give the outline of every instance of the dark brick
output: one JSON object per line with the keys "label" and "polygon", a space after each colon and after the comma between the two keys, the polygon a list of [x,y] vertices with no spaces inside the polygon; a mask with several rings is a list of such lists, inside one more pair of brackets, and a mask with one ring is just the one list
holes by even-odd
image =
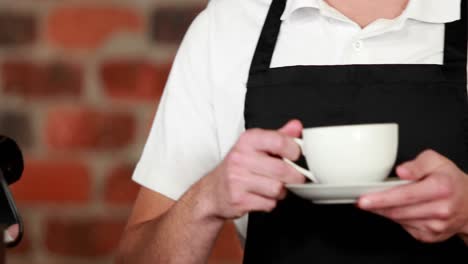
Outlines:
{"label": "dark brick", "polygon": [[90,151],[101,150],[116,150],[124,148],[131,144],[135,136],[136,122],[135,118],[131,113],[115,111],[101,111],[93,108],[80,105],[66,106],[57,107],[50,111],[47,118],[45,127],[46,139],[48,146],[55,150],[70,151],[75,151],[86,150]]}
{"label": "dark brick", "polygon": [[9,111],[0,111],[0,135],[6,136],[11,138],[15,140],[21,148],[26,147],[31,147],[33,141],[32,132],[31,121],[27,113],[23,112]]}
{"label": "dark brick", "polygon": [[190,7],[168,7],[158,8],[154,13],[152,17],[152,39],[157,42],[166,42],[178,44],[182,39],[184,35],[191,23],[194,19],[201,11],[203,7],[195,6]]}
{"label": "dark brick", "polygon": [[115,99],[130,101],[153,101],[161,97],[171,66],[170,64],[156,65],[145,61],[131,60],[111,60],[102,65],[100,72],[101,77],[106,94]]}
{"label": "dark brick", "polygon": [[44,98],[49,97],[68,96],[80,96],[83,85],[83,74],[81,68],[77,65],[60,62],[54,62],[43,64],[38,64],[22,61],[8,61],[2,65],[3,87],[5,93],[10,94],[19,95],[25,97],[40,97]]}
{"label": "dark brick", "polygon": [[110,254],[114,253],[120,240],[121,234],[126,224],[126,219],[119,219],[111,218],[103,219],[104,218],[75,219],[51,218],[46,221],[45,240],[45,244],[49,252],[64,256],[87,257],[109,256]]}
{"label": "dark brick", "polygon": [[37,22],[35,18],[30,14],[15,14],[10,12],[4,11],[0,11],[0,46],[6,46],[17,45],[30,44],[34,42],[37,38]]}

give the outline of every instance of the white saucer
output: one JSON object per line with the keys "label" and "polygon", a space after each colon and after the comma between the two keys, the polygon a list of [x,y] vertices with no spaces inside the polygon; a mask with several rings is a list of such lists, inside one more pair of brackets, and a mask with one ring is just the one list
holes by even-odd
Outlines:
{"label": "white saucer", "polygon": [[322,184],[306,183],[308,184],[291,184],[285,186],[293,193],[303,198],[318,204],[338,204],[355,203],[360,196],[367,193],[382,191],[389,188],[409,183],[411,182],[392,178],[384,182],[368,183],[348,185]]}

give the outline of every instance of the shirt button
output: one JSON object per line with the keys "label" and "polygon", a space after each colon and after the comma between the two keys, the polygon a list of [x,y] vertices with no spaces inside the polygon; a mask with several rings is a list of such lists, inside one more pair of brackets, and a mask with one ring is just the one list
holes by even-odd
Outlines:
{"label": "shirt button", "polygon": [[355,50],[358,51],[362,49],[363,43],[360,39],[359,41],[354,42],[353,45]]}

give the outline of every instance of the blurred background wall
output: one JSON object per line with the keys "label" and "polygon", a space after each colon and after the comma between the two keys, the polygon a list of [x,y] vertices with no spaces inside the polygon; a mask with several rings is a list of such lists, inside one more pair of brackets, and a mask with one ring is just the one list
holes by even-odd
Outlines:
{"label": "blurred background wall", "polygon": [[[131,174],[142,150],[179,42],[193,18],[205,7],[205,0],[0,0],[0,133],[14,138],[24,151],[26,168],[21,181],[14,185],[14,195],[25,222],[25,238],[18,248],[7,251],[8,263],[35,264],[76,263],[113,263],[116,248],[138,189],[131,179]],[[239,263],[240,250],[233,250],[234,238],[225,230],[221,236],[210,263]]]}

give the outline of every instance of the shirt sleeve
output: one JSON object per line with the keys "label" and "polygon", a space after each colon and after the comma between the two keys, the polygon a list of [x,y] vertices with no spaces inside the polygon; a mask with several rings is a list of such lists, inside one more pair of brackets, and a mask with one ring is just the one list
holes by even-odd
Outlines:
{"label": "shirt sleeve", "polygon": [[133,180],[141,185],[164,195],[171,199],[176,200],[194,183],[215,167],[219,161],[220,154],[215,125],[212,98],[212,90],[209,75],[209,19],[207,10],[203,10],[195,19],[184,37],[175,59],[148,138],[139,161],[133,175]]}

